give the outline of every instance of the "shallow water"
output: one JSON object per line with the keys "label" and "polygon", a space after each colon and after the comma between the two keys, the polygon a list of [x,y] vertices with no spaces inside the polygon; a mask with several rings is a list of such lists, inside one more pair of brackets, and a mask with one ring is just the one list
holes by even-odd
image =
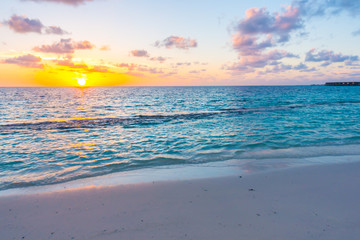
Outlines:
{"label": "shallow water", "polygon": [[127,87],[99,88],[0,88],[0,189],[50,184],[112,173],[163,166],[195,164],[230,160],[234,159],[257,167],[280,164],[285,158],[295,162],[308,161],[313,157],[355,155],[360,155],[360,100],[360,87],[293,86],[291,87],[153,87],[133,88]]}

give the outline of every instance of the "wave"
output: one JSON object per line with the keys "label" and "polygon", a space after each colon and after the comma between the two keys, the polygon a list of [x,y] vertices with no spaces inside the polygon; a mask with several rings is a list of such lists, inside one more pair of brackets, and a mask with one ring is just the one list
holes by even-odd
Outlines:
{"label": "wave", "polygon": [[303,108],[310,108],[322,106],[333,106],[351,104],[360,104],[360,101],[338,101],[336,102],[323,102],[308,104],[294,104],[269,106],[229,108],[223,108],[217,111],[207,111],[187,112],[160,114],[143,114],[130,116],[112,117],[98,117],[78,118],[54,120],[32,122],[14,123],[0,125],[0,131],[23,130],[23,129],[30,130],[42,130],[61,129],[84,128],[95,128],[99,127],[119,124],[125,127],[130,127],[138,125],[160,124],[172,121],[193,120],[219,115],[230,114],[250,114],[262,112],[266,112],[292,110]]}

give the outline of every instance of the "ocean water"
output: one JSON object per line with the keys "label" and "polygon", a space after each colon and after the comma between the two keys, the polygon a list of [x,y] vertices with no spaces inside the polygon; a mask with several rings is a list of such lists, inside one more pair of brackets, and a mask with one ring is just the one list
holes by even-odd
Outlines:
{"label": "ocean water", "polygon": [[360,87],[293,86],[267,87],[142,87],[82,88],[0,88],[0,190],[22,187],[45,185],[119,172],[123,172],[167,166],[188,165],[235,160],[247,166],[267,167],[278,164],[290,166],[294,162],[301,162],[311,165],[311,159],[321,159],[326,162],[327,157],[345,156],[360,157]]}

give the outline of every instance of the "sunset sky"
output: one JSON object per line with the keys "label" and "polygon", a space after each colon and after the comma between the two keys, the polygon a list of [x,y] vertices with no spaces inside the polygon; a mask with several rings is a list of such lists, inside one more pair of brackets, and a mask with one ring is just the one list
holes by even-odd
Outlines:
{"label": "sunset sky", "polygon": [[323,83],[327,81],[360,81],[360,0],[299,0],[295,1],[275,0],[271,1],[259,0],[246,1],[232,0],[215,1],[211,0],[186,0],[180,1],[158,0],[149,1],[143,0],[1,0],[0,5],[0,86],[76,86],[81,82],[88,86],[167,86],[200,85],[297,85]]}

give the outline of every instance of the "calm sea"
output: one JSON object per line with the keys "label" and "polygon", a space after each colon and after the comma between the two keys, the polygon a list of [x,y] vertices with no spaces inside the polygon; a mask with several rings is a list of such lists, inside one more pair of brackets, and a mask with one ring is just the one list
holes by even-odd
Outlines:
{"label": "calm sea", "polygon": [[276,87],[138,87],[86,88],[0,88],[0,190],[19,187],[50,184],[118,172],[131,171],[135,169],[146,169],[162,166],[195,164],[231,160],[259,163],[265,165],[269,162],[291,165],[292,161],[311,161],[311,158],[333,156],[360,156],[360,87],[293,86],[289,87]]}

